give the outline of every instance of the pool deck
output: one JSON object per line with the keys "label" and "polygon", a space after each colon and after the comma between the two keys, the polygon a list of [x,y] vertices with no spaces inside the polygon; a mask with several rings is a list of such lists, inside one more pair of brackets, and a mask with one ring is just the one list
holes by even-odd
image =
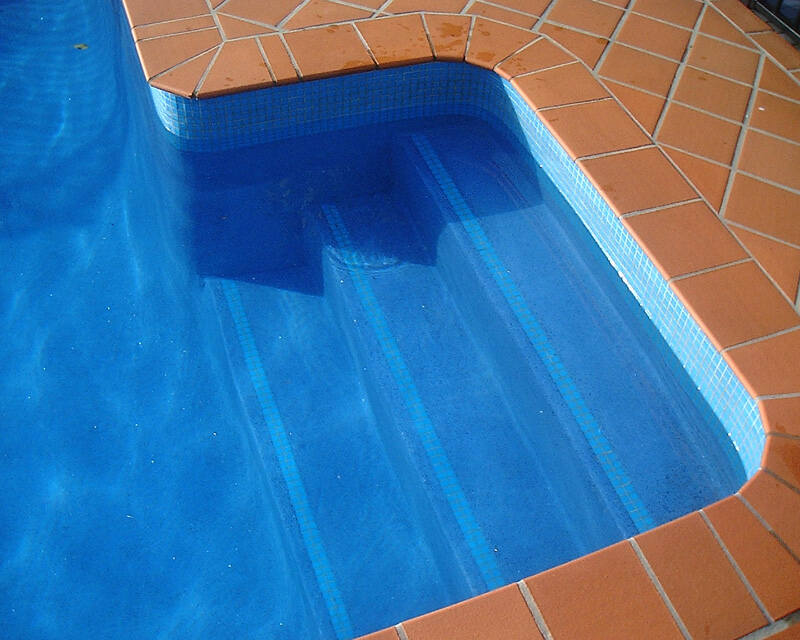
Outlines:
{"label": "pool deck", "polygon": [[608,201],[760,405],[767,438],[760,471],[735,495],[658,528],[520,582],[367,636],[372,640],[709,638],[732,640],[762,629],[754,637],[800,639],[800,618],[788,615],[800,609],[800,202],[800,54],[737,0],[124,0],[145,75],[152,86],[186,97],[204,98],[316,78],[434,60],[462,61],[492,70],[510,80]]}

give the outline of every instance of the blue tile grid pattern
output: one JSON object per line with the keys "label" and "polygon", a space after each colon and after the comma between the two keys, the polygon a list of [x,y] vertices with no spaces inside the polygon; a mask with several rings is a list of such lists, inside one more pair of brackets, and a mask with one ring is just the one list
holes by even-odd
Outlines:
{"label": "blue tile grid pattern", "polygon": [[180,148],[195,151],[228,149],[361,125],[395,121],[408,118],[441,115],[471,115],[505,126],[531,153],[585,225],[683,365],[727,431],[749,478],[759,469],[765,438],[757,404],[642,250],[585,175],[507,80],[489,71],[464,64],[435,62],[416,66],[368,72],[202,100],[190,100],[152,88],[156,110],[173,143]]}

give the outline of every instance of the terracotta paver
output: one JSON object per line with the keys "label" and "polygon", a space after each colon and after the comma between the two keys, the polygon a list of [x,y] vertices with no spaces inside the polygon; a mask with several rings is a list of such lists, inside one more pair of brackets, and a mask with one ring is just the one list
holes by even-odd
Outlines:
{"label": "terracotta paver", "polygon": [[663,640],[683,638],[680,631],[629,543],[624,541],[603,550],[525,580],[541,612],[545,622],[555,638],[590,638],[594,640],[649,637]]}
{"label": "terracotta paver", "polygon": [[673,277],[744,259],[749,257],[714,213],[703,202],[694,202],[648,213],[624,218],[624,223],[667,278]]}
{"label": "terracotta paver", "polygon": [[542,640],[541,634],[517,584],[512,584],[473,599],[402,623],[409,640],[470,640],[477,637],[483,640],[504,640],[511,638],[518,640]]}
{"label": "terracotta paver", "polygon": [[738,638],[768,623],[760,610],[700,515],[694,513],[636,537],[643,553],[692,638],[715,640]]}
{"label": "terracotta paver", "polygon": [[769,286],[767,278],[755,263],[750,261],[687,277],[673,282],[672,287],[686,305],[702,318],[702,325],[719,350],[800,325],[800,318],[779,292]]}
{"label": "terracotta paver", "polygon": [[761,524],[740,499],[734,496],[709,506],[704,510],[712,525],[755,593],[772,617],[778,619],[800,608],[800,565]]}
{"label": "terracotta paver", "polygon": [[[509,79],[572,155],[581,167],[618,215],[644,211],[622,221],[679,293],[731,365],[760,406],[768,439],[761,471],[735,496],[703,510],[719,540],[698,513],[639,537],[640,546],[693,638],[732,638],[766,621],[719,544],[723,544],[768,615],[778,618],[797,608],[800,549],[800,495],[797,490],[800,431],[800,352],[800,291],[800,55],[738,0],[398,0],[310,0],[123,0],[144,72],[153,86],[194,100],[381,67],[433,60],[460,61],[489,69]],[[526,581],[554,638],[683,637],[628,541]],[[541,638],[517,584],[500,590],[404,624],[408,638]],[[392,627],[368,636],[373,640],[398,639]],[[800,637],[800,625],[774,637]]]}
{"label": "terracotta paver", "polygon": [[391,629],[386,629],[373,633],[367,635],[362,637],[362,640],[398,640],[399,638],[397,631],[393,628],[389,628]]}

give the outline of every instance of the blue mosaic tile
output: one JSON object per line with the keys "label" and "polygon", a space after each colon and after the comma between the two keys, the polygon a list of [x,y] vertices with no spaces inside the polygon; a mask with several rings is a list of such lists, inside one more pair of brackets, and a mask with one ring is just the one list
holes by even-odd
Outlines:
{"label": "blue mosaic tile", "polygon": [[355,126],[439,115],[472,115],[507,128],[531,153],[585,225],[668,344],[724,426],[739,455],[748,478],[758,470],[765,439],[757,404],[642,250],[585,175],[509,83],[494,73],[464,64],[431,63],[410,67],[382,70],[231,95],[199,101],[183,98],[152,88],[157,113],[177,147],[189,150],[222,150]]}

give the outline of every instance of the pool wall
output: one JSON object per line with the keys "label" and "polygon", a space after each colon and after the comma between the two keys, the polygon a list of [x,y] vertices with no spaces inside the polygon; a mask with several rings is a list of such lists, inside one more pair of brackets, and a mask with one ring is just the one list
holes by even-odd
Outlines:
{"label": "pool wall", "polygon": [[190,100],[151,87],[159,117],[178,148],[195,151],[218,150],[265,143],[303,135],[423,116],[465,115],[478,117],[507,129],[527,148],[579,216],[681,362],[725,428],[738,453],[748,479],[758,470],[765,439],[757,404],[646,255],[595,188],[538,117],[508,81],[489,71],[465,64],[438,62],[357,74],[202,100]]}

